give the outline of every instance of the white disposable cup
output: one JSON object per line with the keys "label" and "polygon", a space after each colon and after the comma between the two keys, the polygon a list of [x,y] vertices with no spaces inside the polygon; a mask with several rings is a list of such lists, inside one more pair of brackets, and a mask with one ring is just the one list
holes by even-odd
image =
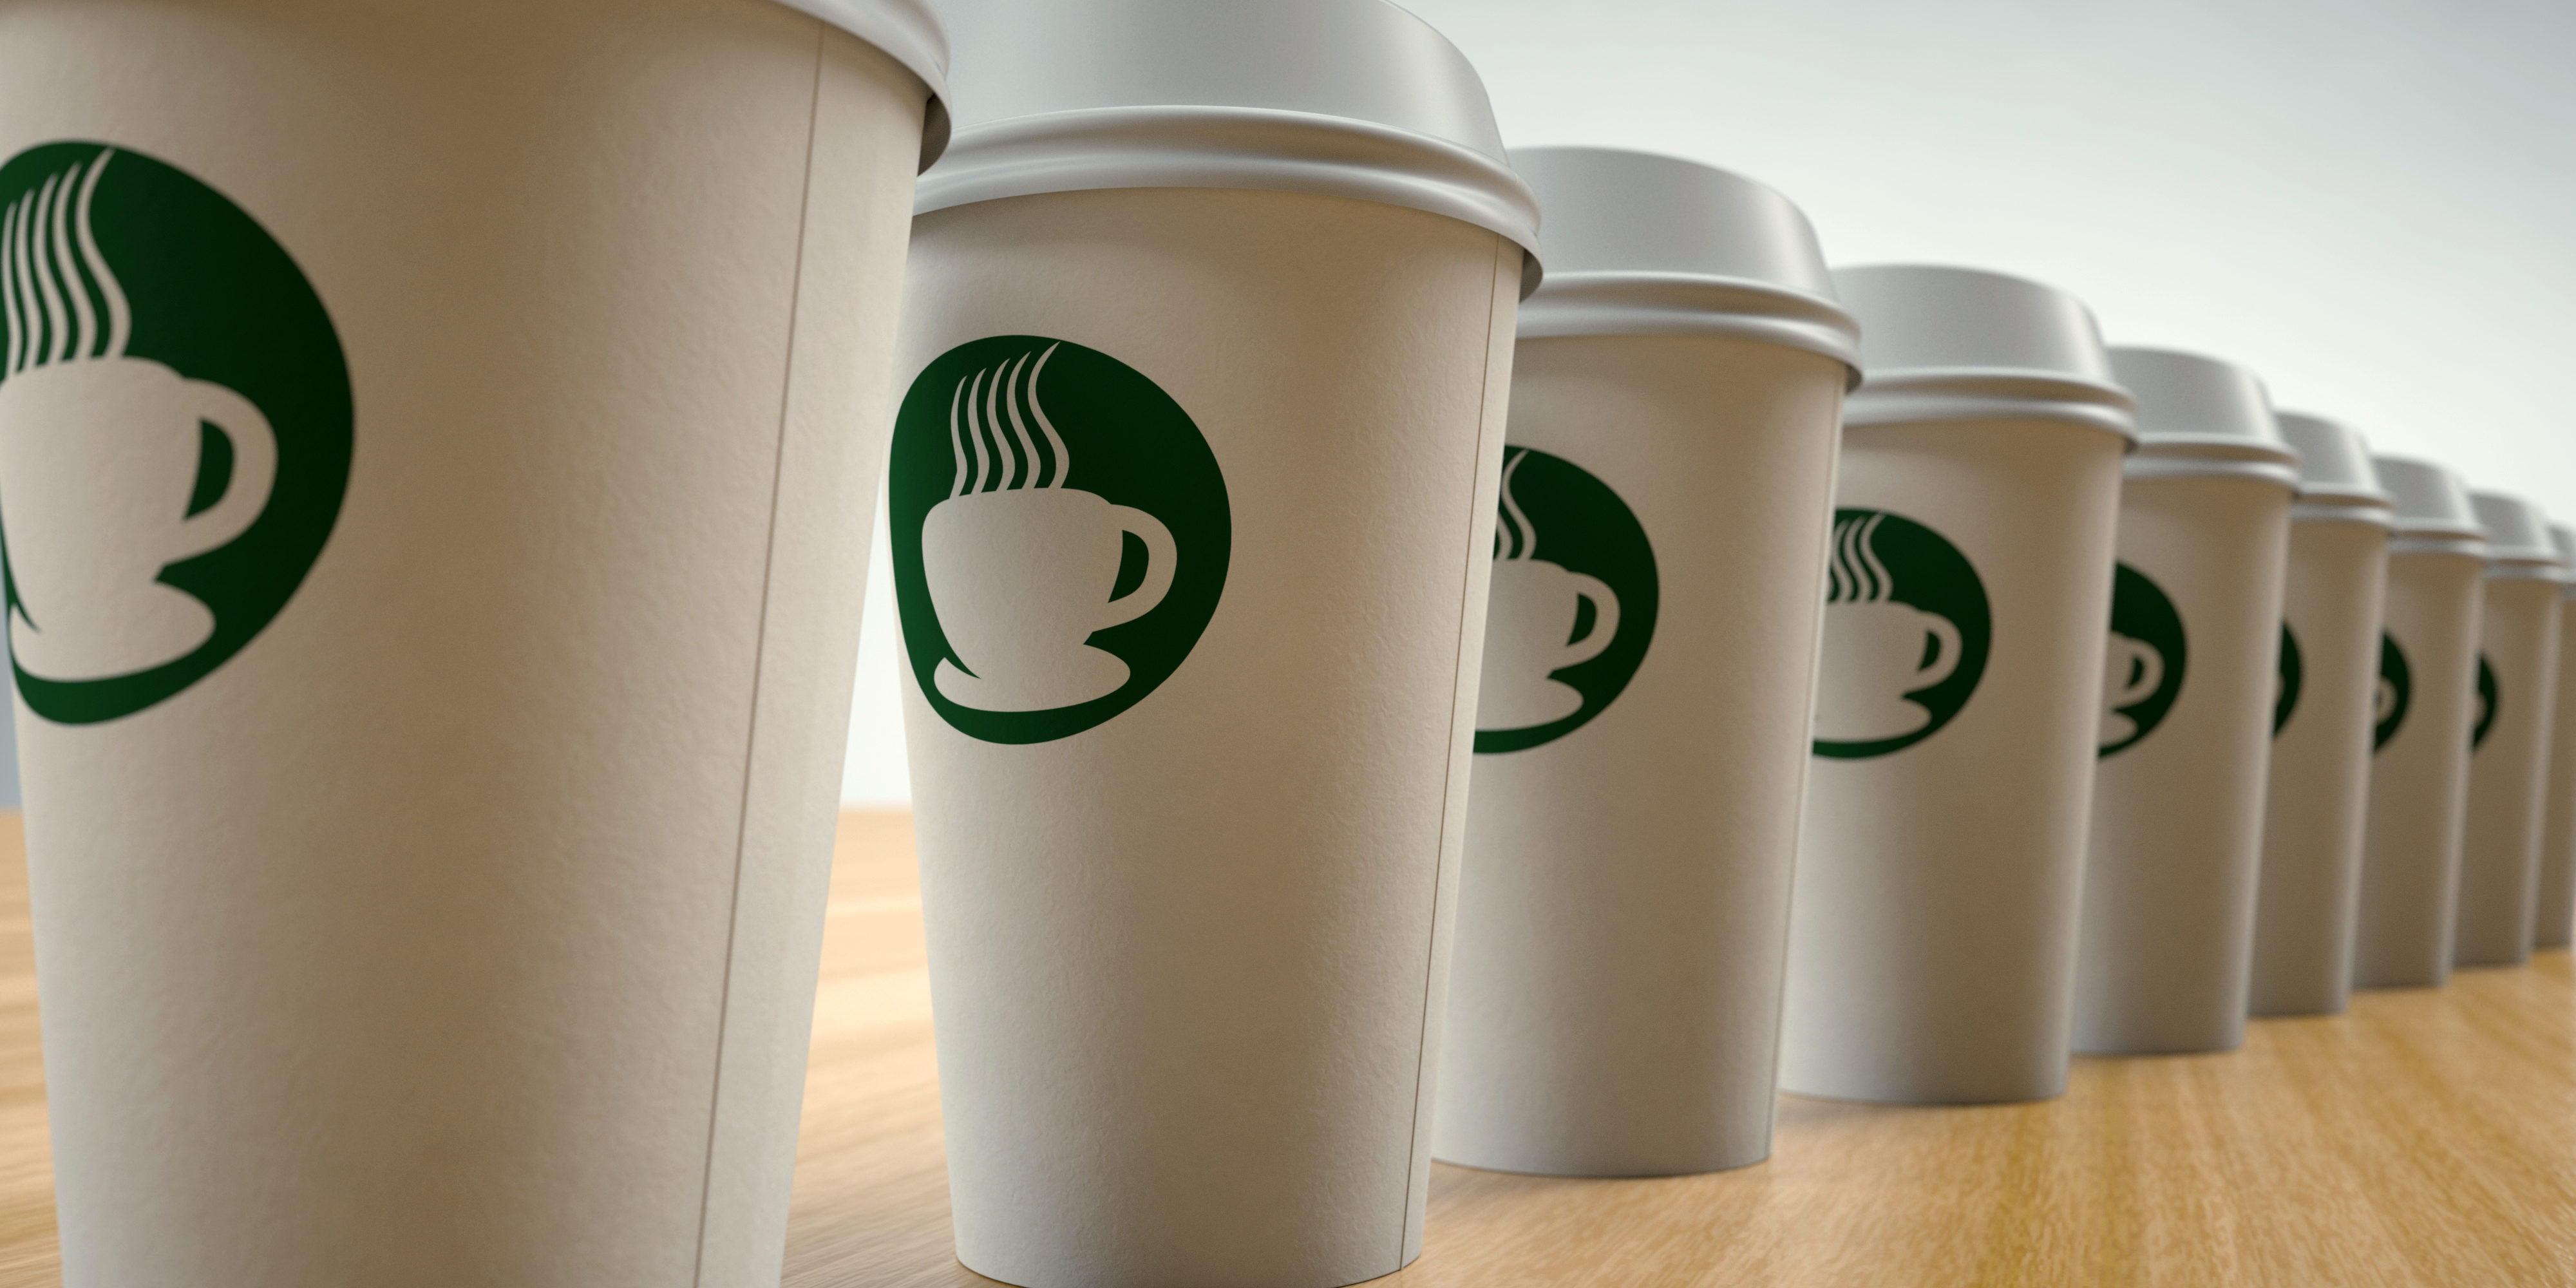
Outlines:
{"label": "white disposable cup", "polygon": [[2340,1013],[2348,1001],[2374,726],[2372,707],[2379,676],[2390,513],[2359,437],[2331,421],[2285,413],[2278,418],[2284,434],[2300,452],[2303,494],[2292,515],[2284,593],[2285,662],[2281,702],[2289,708],[2272,733],[2249,1007],[2255,1016]]}
{"label": "white disposable cup", "polygon": [[[1452,986],[1432,1144],[1439,1159],[1476,1167],[1568,1175],[1660,1175],[1742,1166],[1769,1155],[1786,921],[1809,733],[1817,622],[1842,394],[1857,355],[1804,219],[1778,194],[1732,175],[1670,158],[1566,147],[1513,155],[1546,210],[1549,279],[1522,312],[1507,442],[1505,530],[1494,569]],[[1582,594],[1611,597],[1599,646],[1568,645],[1577,585],[1562,569],[1589,580]],[[1614,492],[1618,510],[1581,508],[1561,481],[1572,469]],[[1652,549],[1642,578],[1630,536]]]}
{"label": "white disposable cup", "polygon": [[[841,4],[831,23],[780,5],[704,0],[550,0],[415,8],[276,0],[210,6],[21,5],[0,16],[0,158],[54,139],[112,147],[96,189],[96,234],[151,217],[115,186],[153,176],[202,215],[163,229],[167,255],[220,228],[233,245],[267,241],[285,258],[199,263],[229,284],[199,296],[148,259],[89,273],[95,303],[108,275],[131,310],[131,362],[189,328],[263,337],[256,361],[295,364],[291,380],[191,368],[161,351],[209,430],[179,420],[181,455],[131,437],[156,477],[225,479],[221,496],[159,549],[133,535],[169,524],[185,491],[125,494],[123,483],[85,473],[71,482],[115,505],[77,514],[20,500],[80,456],[42,435],[63,416],[127,399],[143,384],[24,417],[0,381],[12,565],[41,572],[58,605],[28,603],[32,630],[85,619],[149,622],[151,632],[211,611],[221,633],[250,609],[203,583],[183,597],[108,591],[111,555],[251,550],[240,576],[291,578],[293,594],[239,649],[196,681],[116,719],[63,724],[61,704],[122,703],[127,691],[20,685],[31,887],[65,1283],[340,1288],[343,1285],[776,1283],[779,1274],[913,171],[921,161],[939,30],[925,13],[891,5]],[[78,678],[114,653],[54,637],[21,659]],[[879,19],[914,36],[908,65],[835,24]],[[230,301],[290,302],[300,278],[319,308],[226,318]],[[324,533],[306,571],[261,533]],[[346,487],[322,464],[345,444]]]}
{"label": "white disposable cup", "polygon": [[2117,347],[2111,351],[2115,374],[2138,397],[2142,450],[2127,463],[2119,510],[2118,558],[2124,574],[2112,617],[2113,644],[2097,705],[2102,724],[2092,806],[2077,965],[2072,1046],[2081,1053],[2142,1054],[2234,1049],[2242,1043],[2257,885],[2295,455],[2279,438],[2261,383],[2245,369],[2189,354]]}
{"label": "white disposable cup", "polygon": [[2480,519],[2494,535],[2487,564],[2481,619],[2477,713],[2472,742],[2454,941],[2454,965],[2515,965],[2527,962],[2532,949],[2557,679],[2562,570],[2539,509],[2516,497],[2481,490],[2470,495]]}
{"label": "white disposable cup", "polygon": [[[2373,459],[2381,480],[2398,497],[2398,528],[2390,550],[2384,634],[2396,663],[2385,663],[2374,716],[2397,721],[2374,752],[2353,968],[2356,987],[2433,986],[2446,982],[2450,973],[2470,740],[2474,726],[2476,656],[2483,599],[2485,539],[2456,480],[2442,466],[2384,455]],[[2402,694],[2392,676],[2401,672],[2405,680]]]}
{"label": "white disposable cup", "polygon": [[[1374,0],[1288,9],[1164,3],[1059,8],[1031,2],[953,6],[962,102],[1026,114],[961,121],[949,158],[925,177],[906,295],[890,511],[907,655],[906,701],[956,1254],[974,1272],[1020,1285],[1345,1284],[1389,1274],[1419,1255],[1429,1144],[1515,319],[1536,210],[1490,135],[1451,143],[1324,83],[1307,101],[1348,108],[1343,117],[1209,103],[1180,93],[1415,60],[1410,73],[1465,88],[1435,116],[1471,121],[1486,110],[1472,71],[1418,21]],[[1069,476],[1003,474],[956,494],[948,415],[988,364],[979,342],[1010,364],[983,423],[1027,430],[1003,456],[1071,460]],[[1115,501],[1087,521],[1102,561],[1075,586],[1058,528],[958,528],[952,548],[932,549],[942,508],[1087,492]],[[1524,242],[1423,202],[1353,198],[1428,157],[1469,176],[1448,193],[1521,204]],[[1146,633],[1203,621],[1157,686],[1142,653],[1099,633],[1124,615]],[[1374,130],[1381,150],[1340,174],[1304,164],[1297,148],[1331,155],[1340,130]],[[1104,653],[1110,707],[1095,709],[1071,658]],[[926,510],[911,501],[915,399],[933,497]],[[1122,540],[1145,552],[1136,588],[1111,600]],[[1191,490],[1156,492],[1148,466],[1192,463]],[[1068,375],[1124,371],[1116,404]],[[1081,109],[1091,91],[1156,106]],[[1066,603],[1095,615],[1059,631]],[[907,528],[922,524],[917,585]]]}
{"label": "white disposable cup", "polygon": [[[1837,271],[1841,299],[1862,319],[1867,382],[1848,405],[1836,505],[1901,517],[1939,537],[1972,567],[1991,617],[1990,649],[1974,688],[1944,725],[1897,723],[1905,693],[1936,694],[1960,672],[1937,661],[1940,616],[1879,595],[1875,573],[1827,608],[1819,696],[1819,738],[1856,751],[1931,732],[1884,755],[1818,757],[1811,768],[1791,923],[1780,1082],[1786,1091],[1839,1098],[1912,1102],[2008,1101],[2058,1095],[2065,1087],[2077,916],[2113,561],[2121,462],[2129,444],[2129,398],[2112,383],[2090,316],[2071,298],[2031,282],[1973,271],[1908,267]],[[1892,634],[1909,647],[1863,648]]]}
{"label": "white disposable cup", "polygon": [[2567,947],[2576,928],[2576,677],[2576,592],[2576,530],[2554,523],[2550,528],[2552,544],[2568,571],[2564,576],[2560,608],[2558,683],[2555,687],[2551,751],[2544,786],[2546,798],[2538,884],[2535,898],[2534,947],[2543,948]]}
{"label": "white disposable cup", "polygon": [[999,333],[1063,338],[1113,356],[1161,385],[1204,433],[1225,477],[1234,534],[1222,605],[1180,670],[1145,702],[1082,734],[1032,745],[985,743],[950,726],[909,684],[907,714],[958,1253],[967,1267],[1009,1283],[1260,1282],[1339,1285],[1391,1272],[1418,1255],[1434,1056],[1466,787],[1520,250],[1494,233],[1423,211],[1286,192],[1133,189],[1034,196],[931,212],[917,223],[899,369],[911,373],[959,343]]}

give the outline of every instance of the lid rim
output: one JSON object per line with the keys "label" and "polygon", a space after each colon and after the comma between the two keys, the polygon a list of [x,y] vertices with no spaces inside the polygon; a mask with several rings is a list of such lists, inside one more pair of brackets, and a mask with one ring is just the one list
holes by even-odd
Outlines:
{"label": "lid rim", "polygon": [[979,202],[1051,193],[1136,188],[1196,188],[1277,191],[1358,199],[1426,211],[1484,228],[1523,248],[1523,299],[1534,293],[1543,278],[1537,236],[1539,213],[1535,194],[1504,162],[1469,145],[1380,122],[1289,109],[1219,105],[1149,105],[1087,108],[983,121],[955,130],[940,166],[923,175],[916,189],[915,216]]}
{"label": "lid rim", "polygon": [[1519,310],[1518,335],[1521,340],[1620,335],[1718,335],[1776,344],[1819,354],[1843,363],[1850,371],[1847,390],[1861,385],[1858,321],[1833,300],[1776,283],[1726,275],[1644,270],[1596,270],[1552,274]]}
{"label": "lid rim", "polygon": [[2283,444],[2239,435],[2164,434],[2142,433],[2141,455],[2179,460],[2258,461],[2289,466],[2294,477],[2300,459],[2296,451]]}
{"label": "lid rim", "polygon": [[2292,522],[2328,522],[2359,523],[2384,531],[2393,531],[2395,525],[2393,509],[2386,506],[2328,502],[2317,504],[2310,504],[2310,494],[2302,492],[2293,502],[2291,516]]}
{"label": "lid rim", "polygon": [[2318,505],[2383,508],[2395,512],[2395,497],[2385,492],[2302,481],[2302,501]]}
{"label": "lid rim", "polygon": [[870,45],[916,77],[927,91],[922,146],[916,173],[927,170],[942,157],[953,133],[948,103],[947,70],[951,51],[944,25],[935,12],[919,0],[778,0],[782,4],[835,27]]}
{"label": "lid rim", "polygon": [[2074,375],[2033,369],[1956,367],[1952,368],[1905,368],[1868,373],[1846,402],[1845,424],[1875,424],[2018,420],[2068,421],[2118,434],[2134,447],[2138,441],[2132,396],[2118,386]]}
{"label": "lid rim", "polygon": [[2128,458],[2124,465],[2123,476],[2125,481],[2145,481],[2175,479],[2238,479],[2268,483],[2284,488],[2296,500],[2300,490],[2294,464],[2266,459],[2151,455],[2153,444],[2149,443]]}

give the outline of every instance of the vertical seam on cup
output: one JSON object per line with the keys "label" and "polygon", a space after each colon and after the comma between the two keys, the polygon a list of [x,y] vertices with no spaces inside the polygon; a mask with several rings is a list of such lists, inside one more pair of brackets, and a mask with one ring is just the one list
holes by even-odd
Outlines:
{"label": "vertical seam on cup", "polygon": [[[1470,538],[1461,583],[1460,616],[1453,672],[1450,730],[1446,744],[1448,764],[1455,765],[1457,759],[1459,690],[1463,687],[1463,655],[1470,643],[1466,620],[1479,551],[1472,537],[1481,500],[1476,482],[1481,478],[1490,423],[1494,315],[1503,290],[1503,262],[1506,252],[1521,249],[1497,235],[1487,306],[1487,324],[1478,411],[1478,433],[1471,463],[1470,506],[1466,531]],[[1411,1177],[1421,1161],[1421,1114],[1424,1072],[1430,1040],[1431,986],[1435,974],[1441,880],[1446,864],[1446,822],[1450,799],[1455,790],[1454,771],[1444,770],[1444,785],[1439,816],[1440,834],[1436,844],[1421,1014],[1418,1030],[1415,1091],[1408,1135],[1408,1158],[1399,1201],[1403,1204],[1395,1269],[1405,1267],[1404,1249],[1410,1243],[1415,1215],[1411,1202]]]}
{"label": "vertical seam on cup", "polygon": [[808,151],[800,186],[799,220],[788,304],[778,428],[773,455],[773,474],[750,690],[750,706],[745,735],[745,763],[738,813],[735,864],[730,890],[709,1101],[708,1130],[702,1157],[701,1210],[694,1251],[692,1288],[702,1288],[718,1134],[735,949],[738,937],[741,895],[754,772],[757,760],[757,731],[783,474],[792,414],[798,310],[801,304],[806,236],[811,217],[812,180],[819,141],[819,108],[829,29],[817,19],[812,93],[809,100]]}

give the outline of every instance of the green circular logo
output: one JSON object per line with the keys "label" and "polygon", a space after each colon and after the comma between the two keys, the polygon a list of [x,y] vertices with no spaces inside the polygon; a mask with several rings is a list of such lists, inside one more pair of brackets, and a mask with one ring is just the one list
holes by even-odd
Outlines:
{"label": "green circular logo", "polygon": [[2478,657],[2477,684],[2478,709],[2472,733],[2471,748],[2473,752],[2482,746],[2494,725],[2499,708],[2499,692],[2497,680],[2487,656],[2482,651]]}
{"label": "green circular logo", "polygon": [[1824,614],[1813,752],[1837,760],[1883,756],[1921,742],[1946,725],[1964,708],[1980,682],[1992,641],[1989,603],[1976,569],[1955,546],[1928,526],[1891,512],[1848,508],[1835,510],[1827,602]]}
{"label": "green circular logo", "polygon": [[1653,635],[1658,609],[1658,572],[1648,538],[1632,512],[1605,483],[1564,458],[1516,446],[1507,450],[1503,468],[1474,748],[1477,753],[1514,752],[1548,743],[1591,721],[1618,697],[1642,663]]}
{"label": "green circular logo", "polygon": [[2285,621],[2280,632],[2275,706],[2272,732],[2276,738],[2285,727],[2298,705],[2303,681],[2303,662],[2296,636]]}
{"label": "green circular logo", "polygon": [[1137,704],[1179,669],[1215,613],[1227,576],[1232,526],[1225,482],[1211,448],[1188,414],[1152,380],[1108,354],[1045,336],[994,336],[961,344],[930,363],[913,382],[898,411],[888,465],[891,553],[905,647],[924,698],[954,729],[987,742],[1029,745],[1095,728]]}
{"label": "green circular logo", "polygon": [[2136,744],[2156,728],[2168,714],[2182,687],[2188,659],[2184,625],[2170,598],[2149,578],[2123,562],[2115,567],[2111,624],[2104,666],[2103,703],[2098,755],[2108,757]]}
{"label": "green circular logo", "polygon": [[2383,632],[2379,681],[2374,694],[2374,754],[2388,743],[2402,725],[2411,705],[2411,670],[2404,653],[2393,637]]}
{"label": "green circular logo", "polygon": [[63,724],[95,723],[137,713],[183,691],[239,653],[284,608],[328,541],[344,497],[352,458],[354,406],[343,351],[324,306],[289,254],[250,216],[208,185],[161,161],[108,144],[60,141],[31,148],[0,165],[0,325],[7,337],[0,379],[0,549],[5,551],[9,639],[17,688],[33,712]]}

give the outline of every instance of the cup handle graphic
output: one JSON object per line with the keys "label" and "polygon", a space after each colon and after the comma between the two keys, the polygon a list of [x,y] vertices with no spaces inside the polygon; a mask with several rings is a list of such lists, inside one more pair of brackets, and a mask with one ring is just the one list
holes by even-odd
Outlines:
{"label": "cup handle graphic", "polygon": [[2140,702],[2153,695],[2162,684],[2164,665],[2161,650],[2141,642],[2132,647],[2126,647],[2127,654],[2136,661],[2137,675],[2134,681],[2124,680],[2115,696],[2108,704],[2111,710],[2120,710]]}
{"label": "cup handle graphic", "polygon": [[1920,665],[1905,691],[1911,693],[1937,685],[1949,678],[1956,670],[1961,660],[1962,638],[1956,625],[1947,616],[1921,611],[1920,616],[1924,627],[1938,642],[1937,653],[1928,665]]}
{"label": "cup handle graphic", "polygon": [[273,488],[278,453],[274,431],[266,417],[244,397],[224,386],[192,379],[185,385],[194,402],[194,413],[201,422],[214,425],[231,442],[234,463],[223,496],[210,507],[182,521],[180,547],[170,555],[172,563],[228,545],[250,527],[265,510]]}
{"label": "cup handle graphic", "polygon": [[1602,581],[1589,575],[1569,572],[1579,595],[1592,601],[1595,606],[1595,617],[1590,631],[1580,639],[1569,642],[1553,670],[1574,666],[1594,659],[1614,641],[1620,618],[1618,598]]}
{"label": "cup handle graphic", "polygon": [[1158,605],[1169,591],[1176,570],[1177,547],[1167,527],[1147,512],[1133,507],[1112,505],[1111,512],[1123,531],[1134,534],[1144,542],[1148,556],[1146,571],[1140,584],[1126,595],[1110,601],[1104,608],[1104,618],[1094,629],[1106,629],[1141,617]]}

